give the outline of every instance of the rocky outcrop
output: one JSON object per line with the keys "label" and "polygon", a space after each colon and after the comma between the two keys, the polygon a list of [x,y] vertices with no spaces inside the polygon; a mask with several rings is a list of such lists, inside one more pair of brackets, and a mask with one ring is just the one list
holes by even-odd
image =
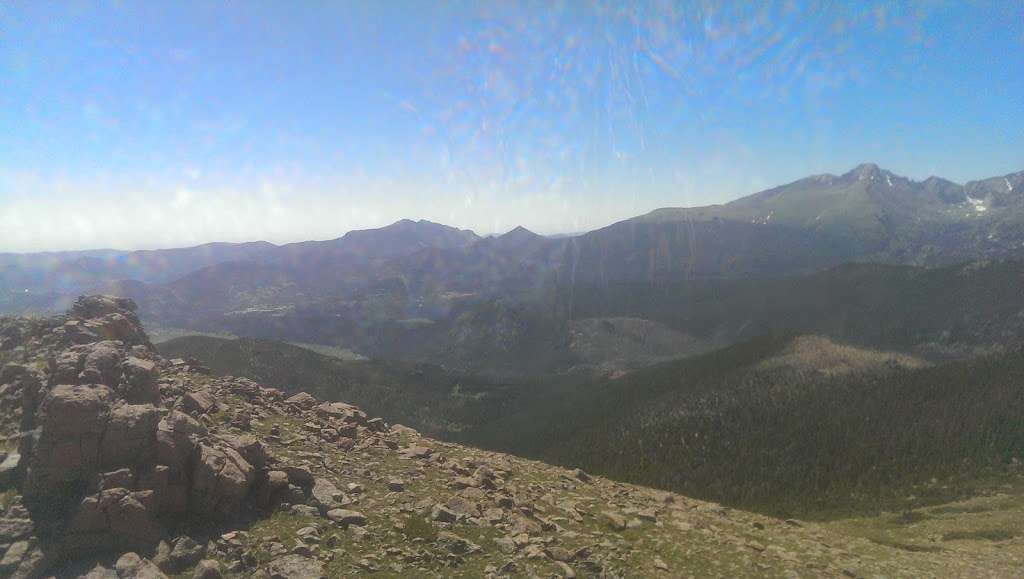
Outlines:
{"label": "rocky outcrop", "polygon": [[[16,486],[23,497],[25,518],[5,517],[0,524],[10,539],[31,540],[31,547],[48,550],[51,559],[124,548],[148,552],[165,536],[170,525],[182,520],[229,521],[243,516],[255,482],[268,480],[265,449],[254,437],[236,436],[213,437],[202,423],[216,407],[215,397],[207,390],[188,388],[181,392],[161,377],[175,367],[157,356],[138,320],[132,300],[107,296],[91,296],[78,299],[67,315],[30,333],[18,331],[19,340],[32,340],[33,349],[23,348],[23,362],[4,365],[1,375],[5,405],[19,397],[17,424],[3,424],[19,442],[18,451],[3,454],[2,484]],[[20,545],[7,559],[11,569],[24,558]],[[139,576],[149,573],[146,561],[131,564]]]}

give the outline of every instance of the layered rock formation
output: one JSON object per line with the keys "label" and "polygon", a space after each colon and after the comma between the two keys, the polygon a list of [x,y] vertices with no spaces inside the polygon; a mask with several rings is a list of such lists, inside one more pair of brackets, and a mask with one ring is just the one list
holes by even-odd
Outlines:
{"label": "layered rock formation", "polygon": [[[284,494],[296,502],[311,499],[326,508],[329,494],[321,483],[299,469],[273,470],[264,445],[253,436],[212,432],[208,428],[219,409],[216,394],[205,388],[193,389],[187,378],[204,370],[181,360],[166,361],[157,355],[139,322],[132,300],[107,296],[80,297],[68,314],[43,325],[7,320],[5,332],[19,339],[5,345],[11,359],[0,372],[8,450],[4,457],[1,483],[16,487],[20,496],[0,525],[0,543],[7,551],[0,573],[28,578],[84,557],[135,550],[149,552],[177,528],[228,523],[261,513]],[[320,410],[340,427],[337,431],[354,437],[357,428],[367,428],[366,415],[348,405],[325,405]],[[257,414],[261,405],[284,401],[281,392],[238,380],[232,389],[254,403]],[[317,402],[307,395],[294,397],[289,404],[305,408]],[[118,561],[118,568],[149,568],[145,564]],[[248,416],[235,416],[234,425],[247,426]]]}

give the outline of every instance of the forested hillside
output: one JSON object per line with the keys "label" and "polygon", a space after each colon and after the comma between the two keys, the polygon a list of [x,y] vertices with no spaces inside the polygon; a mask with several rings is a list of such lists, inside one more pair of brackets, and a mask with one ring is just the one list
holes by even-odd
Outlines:
{"label": "forested hillside", "polygon": [[353,401],[391,420],[426,430],[444,438],[582,468],[617,479],[649,485],[774,514],[818,516],[896,508],[969,494],[988,477],[1000,475],[1024,454],[1024,355],[1019,350],[937,365],[904,354],[847,346],[823,337],[766,336],[706,354],[634,371],[618,378],[590,379],[577,375],[549,376],[512,383],[467,378],[433,366],[342,360],[274,341],[201,337],[179,338],[157,345],[164,356],[194,356],[219,373],[250,377],[292,392],[308,391],[326,399]]}
{"label": "forested hillside", "polygon": [[576,465],[612,477],[778,514],[806,516],[901,506],[953,497],[970,491],[986,477],[1000,474],[1024,455],[1024,353],[1017,351],[928,367],[905,357],[874,352],[874,363],[834,372],[826,368],[793,364],[790,339],[762,338],[696,358],[656,366],[616,379],[551,389],[524,400],[516,412],[465,436],[468,441],[568,465]]}

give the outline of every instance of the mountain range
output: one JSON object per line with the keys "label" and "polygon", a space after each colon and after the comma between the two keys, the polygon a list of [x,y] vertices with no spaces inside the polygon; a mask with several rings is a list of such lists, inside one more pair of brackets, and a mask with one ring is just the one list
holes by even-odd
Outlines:
{"label": "mountain range", "polygon": [[[350,232],[339,238],[278,246],[267,243],[213,244],[184,249],[130,252],[0,255],[0,308],[9,312],[56,310],[81,291],[101,291],[135,298],[150,325],[343,346],[369,356],[438,364],[459,371],[500,376],[575,371],[616,371],[734,343],[760,331],[790,325],[855,341],[879,336],[902,348],[945,342],[967,349],[993,345],[996,336],[1016,336],[1017,297],[1001,295],[991,309],[1012,316],[991,321],[999,329],[960,331],[956,325],[968,312],[953,300],[971,282],[962,276],[927,299],[953,303],[941,317],[952,325],[929,323],[930,309],[914,306],[921,316],[904,320],[903,336],[857,326],[856,316],[872,314],[871,300],[896,298],[893,288],[933,283],[931,269],[977,260],[1012,259],[1024,256],[1024,171],[960,185],[937,177],[916,182],[867,163],[841,175],[816,175],[717,206],[661,209],[577,236],[546,238],[520,227],[494,238],[431,222],[403,220],[383,228]],[[830,304],[842,291],[821,292],[852,279],[881,291]],[[609,368],[607,349],[620,350],[628,343],[641,344]],[[616,324],[644,328],[642,337],[615,331]],[[788,296],[811,294],[813,299],[789,304]],[[850,262],[880,264],[850,271]],[[713,324],[706,320],[709,309],[719,313]],[[883,265],[929,269],[886,269]],[[983,266],[979,275],[996,275]]]}

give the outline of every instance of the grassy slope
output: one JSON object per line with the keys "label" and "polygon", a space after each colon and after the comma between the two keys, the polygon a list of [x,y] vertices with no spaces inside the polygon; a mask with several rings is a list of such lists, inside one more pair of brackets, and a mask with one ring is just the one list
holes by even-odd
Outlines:
{"label": "grassy slope", "polygon": [[322,399],[343,401],[359,405],[372,414],[386,417],[390,421],[403,423],[429,433],[456,431],[496,417],[508,395],[508,387],[503,384],[451,373],[436,366],[367,360],[347,360],[321,354],[299,346],[261,339],[228,339],[205,336],[187,336],[158,344],[159,351],[166,357],[196,357],[217,373],[248,377],[289,392],[306,391]]}
{"label": "grassy slope", "polygon": [[[267,549],[274,540],[289,544],[301,527],[316,526],[333,557],[324,570],[331,576],[356,576],[372,569],[378,577],[479,577],[513,559],[517,565],[511,576],[559,576],[565,571],[548,558],[505,555],[497,547],[500,531],[469,520],[439,527],[426,521],[410,505],[437,503],[464,493],[451,489],[452,471],[444,465],[471,465],[482,461],[507,470],[518,501],[557,524],[558,528],[530,534],[531,543],[573,552],[586,548],[611,576],[632,577],[911,577],[934,576],[953,577],[1010,576],[1024,563],[1024,544],[1011,539],[1020,534],[1021,492],[1012,492],[950,508],[1003,510],[971,519],[970,526],[958,526],[952,515],[928,510],[941,527],[937,538],[919,529],[903,529],[903,534],[892,536],[893,515],[827,524],[787,522],[678,496],[666,504],[664,493],[596,477],[586,485],[574,482],[569,472],[550,465],[428,439],[409,438],[403,443],[427,445],[449,462],[415,463],[398,459],[386,446],[371,446],[342,453],[328,444],[311,445],[302,438],[305,431],[301,417],[272,415],[256,427],[264,435],[276,424],[282,435],[265,438],[273,454],[288,464],[303,464],[340,487],[353,482],[362,487],[351,507],[367,514],[366,534],[353,534],[319,519],[280,512],[245,527],[239,541],[261,563],[270,559]],[[459,557],[447,556],[437,540],[441,531],[450,531],[479,545],[482,551]],[[602,513],[609,511],[624,513],[633,521],[625,531],[611,531]],[[407,481],[405,492],[390,492],[385,482],[397,476]],[[577,576],[597,576],[574,560]],[[641,519],[637,508],[655,513],[656,520]],[[403,555],[409,551],[428,555],[412,561]],[[221,401],[230,411],[238,401],[228,397]]]}

